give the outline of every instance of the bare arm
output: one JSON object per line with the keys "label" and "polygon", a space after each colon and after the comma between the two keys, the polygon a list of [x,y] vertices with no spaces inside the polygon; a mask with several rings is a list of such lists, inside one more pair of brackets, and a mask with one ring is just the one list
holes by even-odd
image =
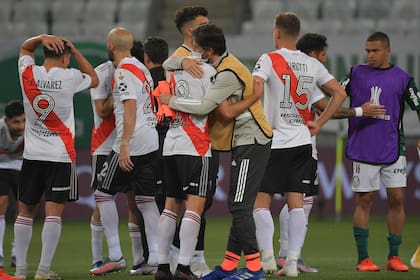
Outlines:
{"label": "bare arm", "polygon": [[136,100],[132,99],[130,99],[123,101],[124,103],[123,129],[120,149],[119,162],[121,169],[127,172],[131,171],[133,169],[134,165],[130,157],[130,142],[134,131],[136,120]]}
{"label": "bare arm", "polygon": [[204,64],[203,63],[203,62],[197,59],[187,57],[183,56],[177,56],[173,57],[173,56],[165,60],[165,61],[162,66],[166,69],[164,70],[172,71],[178,69],[183,69],[185,70],[194,77],[197,78],[202,78],[204,74],[203,70],[200,65]]}
{"label": "bare arm", "polygon": [[96,111],[100,118],[104,119],[111,115],[113,112],[113,100],[112,96],[107,97],[109,98],[104,99],[100,99],[94,100],[94,104]]}
{"label": "bare arm", "polygon": [[322,85],[321,89],[331,96],[331,98],[328,103],[325,109],[318,119],[314,122],[320,127],[313,127],[313,130],[310,125],[309,127],[312,136],[317,133],[317,129],[321,128],[333,115],[341,106],[345,100],[347,96],[344,90],[338,82],[337,80],[333,79]]}
{"label": "bare arm", "polygon": [[92,81],[90,87],[96,87],[99,83],[99,79],[93,67],[89,62],[80,52],[69,40],[65,39],[64,40],[69,48],[71,53],[75,59],[80,71],[90,76]]}
{"label": "bare arm", "polygon": [[35,36],[28,39],[23,43],[20,49],[20,57],[26,55],[30,55],[28,56],[34,57],[33,53],[39,45],[43,45],[50,50],[53,50],[58,53],[63,51],[64,49],[64,43],[62,38],[56,36],[44,34],[40,34],[42,35]]}
{"label": "bare arm", "polygon": [[[374,117],[385,114],[386,111],[384,106],[382,105],[373,105],[373,101],[368,101],[361,106],[361,108],[363,112],[363,116],[366,117]],[[332,118],[337,119],[341,119],[345,118],[356,117],[356,113],[354,108],[349,108],[341,107],[333,114]],[[328,99],[324,98],[313,104],[315,108],[318,115],[320,115],[324,110],[328,104]]]}

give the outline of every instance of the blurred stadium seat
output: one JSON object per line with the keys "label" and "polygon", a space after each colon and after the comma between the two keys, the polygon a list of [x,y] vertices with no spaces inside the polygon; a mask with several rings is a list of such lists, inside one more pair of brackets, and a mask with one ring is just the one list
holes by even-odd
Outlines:
{"label": "blurred stadium seat", "polygon": [[252,16],[252,20],[245,22],[242,30],[244,34],[248,34],[263,33],[268,34],[272,32],[273,28],[273,21],[275,16],[279,13],[285,10],[285,6],[281,1],[275,0],[260,0],[258,1],[251,1]]}
{"label": "blurred stadium seat", "polygon": [[379,1],[377,0],[358,0],[357,3],[357,17],[364,19],[369,19],[374,20],[385,19],[389,17],[391,8],[392,8],[393,0],[383,0]]}
{"label": "blurred stadium seat", "polygon": [[47,12],[49,8],[49,1],[44,1],[40,2],[31,0],[21,0],[19,1],[13,1],[13,11],[14,11],[12,23],[15,36],[20,37],[27,37],[36,35],[42,33],[48,33]]}
{"label": "blurred stadium seat", "polygon": [[390,18],[399,18],[407,20],[407,21],[412,19],[419,18],[420,16],[420,1],[416,0],[396,0],[398,1],[394,1],[394,3],[391,9],[390,10]]}
{"label": "blurred stadium seat", "polygon": [[83,28],[82,32],[84,36],[91,38],[99,39],[103,40],[107,35],[110,30],[115,26],[118,10],[118,0],[88,0],[86,4],[85,10],[83,14]]}
{"label": "blurred stadium seat", "polygon": [[58,35],[70,37],[80,36],[82,29],[82,17],[85,6],[85,0],[74,0],[70,1],[66,0],[56,0],[51,4],[52,20],[52,33]]}
{"label": "blurred stadium seat", "polygon": [[144,40],[147,28],[147,24],[149,19],[149,14],[153,14],[151,10],[150,12],[151,2],[150,0],[139,1],[137,0],[122,0],[121,5],[118,16],[118,25],[126,28],[132,33],[135,38],[140,40]]}
{"label": "blurred stadium seat", "polygon": [[321,3],[321,16],[323,20],[328,22],[330,19],[334,19],[347,20],[354,18],[356,10],[356,1],[354,0],[323,0]]}
{"label": "blurred stadium seat", "polygon": [[13,33],[13,24],[11,23],[12,11],[12,1],[10,0],[4,0],[0,2],[0,24],[1,28],[0,29],[0,36],[4,37],[5,36],[7,37],[12,35]]}
{"label": "blurred stadium seat", "polygon": [[298,0],[300,1],[292,0],[283,1],[285,2],[285,11],[288,11],[296,13],[299,17],[300,18],[307,20],[312,20],[319,19],[320,17],[320,0]]}

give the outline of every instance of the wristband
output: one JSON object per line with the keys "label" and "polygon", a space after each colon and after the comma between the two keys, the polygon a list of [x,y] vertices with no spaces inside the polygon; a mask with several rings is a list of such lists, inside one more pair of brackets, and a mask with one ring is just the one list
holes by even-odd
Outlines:
{"label": "wristband", "polygon": [[363,111],[362,107],[354,107],[355,113],[355,117],[362,117],[363,115]]}
{"label": "wristband", "polygon": [[420,158],[420,147],[417,147],[417,149],[419,160]]}

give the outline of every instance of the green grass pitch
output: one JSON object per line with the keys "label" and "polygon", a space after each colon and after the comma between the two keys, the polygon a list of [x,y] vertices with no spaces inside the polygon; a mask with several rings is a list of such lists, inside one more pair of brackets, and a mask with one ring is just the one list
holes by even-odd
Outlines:
{"label": "green grass pitch", "polygon": [[[319,268],[320,273],[300,274],[298,279],[405,279],[420,279],[420,270],[412,269],[406,273],[387,272],[385,267],[388,250],[386,238],[386,217],[381,216],[371,218],[371,223],[369,245],[369,252],[373,261],[382,267],[381,272],[361,273],[355,272],[356,256],[356,251],[352,234],[351,218],[345,218],[338,224],[332,219],[318,219],[314,216],[310,220],[309,229],[302,255],[305,261],[311,265]],[[90,229],[88,221],[68,221],[64,220],[62,234],[54,260],[52,269],[60,274],[65,280],[78,279],[90,279],[97,278],[106,280],[117,279],[128,279],[141,278],[147,280],[154,279],[150,276],[130,276],[127,271],[92,278],[88,273],[91,262],[90,239]],[[210,267],[220,264],[223,258],[230,222],[229,218],[209,217],[207,222],[206,243],[206,259]],[[403,243],[400,248],[400,255],[407,265],[411,256],[420,240],[420,217],[408,217],[403,236]],[[41,243],[40,239],[41,223],[34,223],[33,235],[28,257],[29,269],[28,279],[32,279],[39,261]],[[128,265],[132,265],[130,241],[128,236],[126,220],[121,220],[120,225],[120,236],[123,249]],[[12,224],[8,223],[4,243],[5,257],[8,265],[13,228]],[[278,251],[278,221],[275,216],[276,231],[274,238],[275,251]],[[6,270],[11,274],[14,270],[6,266]],[[275,279],[275,276],[268,276],[267,279]]]}

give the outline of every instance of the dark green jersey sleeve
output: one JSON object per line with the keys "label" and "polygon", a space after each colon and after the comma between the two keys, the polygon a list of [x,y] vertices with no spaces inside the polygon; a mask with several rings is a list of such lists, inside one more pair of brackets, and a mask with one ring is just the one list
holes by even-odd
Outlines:
{"label": "dark green jersey sleeve", "polygon": [[420,111],[420,93],[415,83],[413,78],[412,77],[409,81],[408,85],[405,92],[405,99],[409,105],[412,110]]}

